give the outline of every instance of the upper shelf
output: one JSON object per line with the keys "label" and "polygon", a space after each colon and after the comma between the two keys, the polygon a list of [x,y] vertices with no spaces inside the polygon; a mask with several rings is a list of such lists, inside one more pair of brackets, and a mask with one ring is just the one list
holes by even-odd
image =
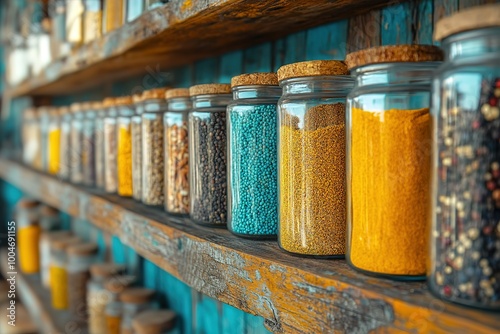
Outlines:
{"label": "upper shelf", "polygon": [[431,296],[423,282],[399,282],[365,276],[350,269],[344,260],[322,260],[292,256],[280,250],[276,242],[264,241],[253,241],[237,238],[224,229],[211,229],[193,225],[189,223],[176,223],[161,210],[147,207],[132,200],[104,194],[94,189],[75,186],[32,170],[18,163],[0,158],[0,177],[15,185],[28,194],[72,215],[89,221],[96,226],[117,236],[138,253],[200,292],[236,307],[244,311],[264,317],[266,325],[271,331],[291,333],[352,332],[367,333],[374,329],[378,332],[469,333],[500,333],[500,319],[497,314],[466,308],[443,302]]}
{"label": "upper shelf", "polygon": [[11,98],[23,95],[66,95],[135,75],[146,74],[148,68],[155,68],[159,66],[163,70],[191,63],[196,60],[212,56],[261,42],[272,40],[299,30],[355,15],[395,1],[391,0],[271,0],[256,1],[235,0],[172,0],[166,5],[146,12],[137,19],[74,51],[72,55],[64,59],[55,60],[39,76],[31,78],[18,86],[7,90]]}

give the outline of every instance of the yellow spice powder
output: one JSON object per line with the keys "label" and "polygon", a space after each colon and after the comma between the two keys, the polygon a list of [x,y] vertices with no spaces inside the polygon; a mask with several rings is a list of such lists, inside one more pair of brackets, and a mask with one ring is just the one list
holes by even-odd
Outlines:
{"label": "yellow spice powder", "polygon": [[117,147],[117,172],[118,190],[118,194],[122,196],[132,196],[132,153],[131,132],[130,125],[120,125],[119,127]]}
{"label": "yellow spice powder", "polygon": [[60,160],[60,150],[61,130],[57,128],[49,131],[48,136],[48,172],[51,174],[56,174],[59,172]]}
{"label": "yellow spice powder", "polygon": [[65,268],[51,265],[50,270],[50,282],[51,292],[52,308],[59,310],[66,310],[68,307],[68,298],[67,291],[68,287],[67,276],[67,272]]}
{"label": "yellow spice powder", "polygon": [[427,246],[427,228],[430,199],[430,157],[431,127],[429,109],[407,110],[392,109],[384,112],[371,112],[353,108],[352,113],[351,179],[352,193],[352,223],[350,241],[350,261],[356,268],[378,273],[396,275],[422,275],[426,274]]}

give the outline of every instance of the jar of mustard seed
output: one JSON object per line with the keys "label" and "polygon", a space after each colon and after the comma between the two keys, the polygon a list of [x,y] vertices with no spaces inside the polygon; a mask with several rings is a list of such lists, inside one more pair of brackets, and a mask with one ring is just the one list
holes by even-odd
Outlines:
{"label": "jar of mustard seed", "polygon": [[60,152],[61,130],[61,108],[52,107],[49,113],[49,117],[47,133],[47,172],[53,175],[57,175],[59,171],[60,161]]}
{"label": "jar of mustard seed", "polygon": [[101,102],[96,101],[87,104],[87,108],[84,113],[83,126],[83,152],[82,156],[83,172],[83,184],[87,186],[94,186],[96,182],[96,169],[95,158],[96,142],[95,121],[98,112],[102,106]]}
{"label": "jar of mustard seed", "polygon": [[26,274],[31,274],[38,273],[40,268],[39,257],[39,241],[41,230],[39,222],[39,202],[33,199],[27,198],[23,198],[16,204],[15,213],[15,222],[7,222],[8,236],[11,237],[15,237],[17,244],[17,253],[20,270]]}
{"label": "jar of mustard seed", "polygon": [[278,80],[284,92],[278,103],[278,151],[279,225],[278,234],[280,247],[285,251],[299,255],[323,257],[343,257],[345,253],[346,209],[345,160],[345,109],[346,97],[353,84],[346,65],[340,61],[330,60],[328,61],[309,61],[285,65],[278,70]]}
{"label": "jar of mustard seed", "polygon": [[132,174],[133,180],[132,184],[133,192],[132,196],[135,200],[142,201],[142,114],[144,110],[142,100],[142,95],[134,95],[133,100],[135,112],[131,119],[132,152]]}
{"label": "jar of mustard seed", "polygon": [[117,118],[117,149],[116,153],[117,169],[117,191],[120,196],[128,197],[132,197],[132,148],[131,125],[131,118],[135,113],[132,97],[128,96],[124,96],[116,99],[116,107],[118,115]]}
{"label": "jar of mustard seed", "polygon": [[189,150],[190,194],[191,198],[190,209],[190,216],[192,220],[199,224],[218,227],[226,227],[227,211],[226,207],[227,197],[226,156],[226,107],[232,100],[230,84],[205,84],[190,87],[190,93],[193,105],[189,115]]}
{"label": "jar of mustard seed", "polygon": [[104,157],[104,190],[108,193],[115,193],[117,190],[117,115],[116,98],[106,98],[103,102],[103,106],[105,109],[105,114],[103,120]]}
{"label": "jar of mustard seed", "polygon": [[101,107],[97,111],[95,120],[95,146],[94,144],[95,156],[94,158],[95,162],[95,184],[97,188],[101,189],[105,189],[105,145],[104,124],[104,120],[110,105],[113,99],[107,98],[101,102]]}
{"label": "jar of mustard seed", "polygon": [[402,45],[378,47],[351,53],[346,57],[346,61],[355,79],[355,86],[348,98],[347,131],[348,241],[348,264],[361,271],[397,279],[424,279],[426,272],[426,262],[428,258],[428,233],[430,194],[431,121],[429,112],[432,75],[442,59],[442,52],[438,47],[423,45]]}
{"label": "jar of mustard seed", "polygon": [[165,99],[166,88],[157,88],[159,89],[148,90],[143,93],[143,107],[144,111],[142,117],[142,202],[147,205],[156,206],[161,206],[164,202],[164,146],[163,114],[167,109],[167,103]]}
{"label": "jar of mustard seed", "polygon": [[233,94],[233,102],[227,107],[228,142],[228,229],[237,236],[259,239],[265,239],[276,238],[278,225],[277,136],[277,106],[278,100],[281,96],[281,89],[278,84],[278,76],[274,73],[253,73],[240,75],[232,78],[231,83]]}
{"label": "jar of mustard seed", "polygon": [[58,171],[58,175],[61,179],[66,181],[70,179],[70,173],[71,153],[72,155],[71,146],[71,125],[72,115],[70,107],[60,107],[61,120],[61,124],[60,147],[60,163]]}
{"label": "jar of mustard seed", "polygon": [[135,316],[140,313],[144,311],[153,309],[157,308],[154,299],[155,295],[155,291],[150,289],[138,287],[134,287],[132,288],[127,288],[122,292],[120,294],[119,298],[122,304],[122,309],[121,334],[134,334],[132,326],[132,321]]}
{"label": "jar of mustard seed", "polygon": [[138,314],[133,318],[132,325],[135,334],[167,334],[172,333],[173,329],[174,329],[177,316],[176,313],[170,310],[148,310],[142,312]]}
{"label": "jar of mustard seed", "polygon": [[500,4],[477,7],[462,11],[438,22],[435,32],[435,38],[440,41],[445,53],[445,61],[435,74],[431,115],[434,150],[433,159],[431,231],[431,257],[428,281],[432,292],[442,299],[470,306],[500,311],[500,20]]}
{"label": "jar of mustard seed", "polygon": [[190,199],[189,192],[189,152],[188,147],[189,143],[188,132],[188,112],[192,107],[188,89],[185,88],[169,89],[165,95],[167,100],[168,108],[164,115],[164,149],[165,165],[164,174],[165,190],[164,194],[165,202],[165,209],[169,214],[184,215],[189,214]]}

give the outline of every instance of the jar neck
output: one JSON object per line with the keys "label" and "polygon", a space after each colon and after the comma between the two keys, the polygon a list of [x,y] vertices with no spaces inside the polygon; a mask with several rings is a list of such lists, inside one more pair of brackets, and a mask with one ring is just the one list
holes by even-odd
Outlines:
{"label": "jar neck", "polygon": [[259,85],[249,85],[247,86],[240,86],[232,88],[233,94],[233,99],[236,100],[259,99],[264,99],[277,102],[280,97],[281,97],[282,91],[281,87],[277,86]]}
{"label": "jar neck", "polygon": [[217,108],[225,108],[232,100],[231,94],[214,94],[210,95],[201,95],[192,97],[193,109]]}
{"label": "jar neck", "polygon": [[452,62],[465,60],[472,60],[477,62],[477,57],[485,58],[490,58],[497,61],[500,56],[500,27],[492,27],[455,34],[450,36],[443,40],[442,47],[445,52],[445,59]]}
{"label": "jar neck", "polygon": [[313,94],[327,94],[333,97],[336,96],[345,97],[353,87],[353,79],[349,76],[316,76],[312,77],[308,77],[292,78],[281,81],[280,83],[283,95]]}
{"label": "jar neck", "polygon": [[166,111],[167,107],[167,102],[163,99],[149,99],[151,100],[146,100],[142,103],[143,107],[142,112],[146,113],[151,112],[155,113],[156,112],[162,112]]}
{"label": "jar neck", "polygon": [[190,110],[192,107],[192,103],[190,98],[188,97],[181,97],[177,98],[171,98],[167,100],[168,106],[168,111],[178,112],[182,112]]}
{"label": "jar neck", "polygon": [[402,62],[400,63],[394,63],[372,64],[355,68],[352,73],[355,78],[355,85],[357,88],[361,87],[382,85],[401,86],[411,85],[413,87],[418,86],[422,86],[426,87],[430,86],[434,72],[441,62]]}

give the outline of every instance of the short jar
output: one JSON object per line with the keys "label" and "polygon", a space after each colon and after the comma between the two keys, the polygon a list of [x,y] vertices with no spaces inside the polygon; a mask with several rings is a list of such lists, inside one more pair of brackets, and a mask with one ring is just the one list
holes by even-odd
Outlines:
{"label": "short jar", "polygon": [[106,327],[107,329],[106,334],[121,334],[121,324],[122,320],[123,310],[122,304],[119,298],[120,293],[130,286],[135,282],[135,277],[126,275],[122,275],[120,276],[115,276],[105,281],[104,286],[108,293],[109,300],[108,301],[105,308]]}
{"label": "short jar", "polygon": [[66,251],[69,246],[81,243],[81,239],[75,236],[76,237],[60,238],[50,239],[50,276],[49,283],[50,281],[51,299],[52,307],[57,310],[68,310],[68,287],[67,264],[67,255]]}
{"label": "short jar", "polygon": [[61,130],[61,108],[55,108],[55,107],[50,110],[49,115],[49,120],[47,132],[47,172],[53,175],[57,175],[59,171],[60,161],[60,152]]}
{"label": "short jar", "polygon": [[116,98],[106,98],[103,103],[105,110],[105,114],[103,120],[104,150],[104,190],[108,193],[116,193],[117,189],[117,117]]}
{"label": "short jar", "polygon": [[177,316],[176,313],[170,310],[148,310],[142,312],[138,314],[133,318],[132,325],[135,334],[167,334],[172,333],[173,329],[175,328],[175,324]]}
{"label": "short jar", "polygon": [[280,247],[284,250],[297,255],[322,257],[343,257],[345,253],[346,219],[345,150],[345,109],[346,97],[353,85],[353,80],[349,77],[346,65],[342,61],[329,60],[327,61],[309,61],[285,65],[278,70],[279,83],[283,90],[278,106],[279,117],[278,124],[278,151],[279,225],[278,234]]}
{"label": "short jar", "polygon": [[474,7],[443,19],[436,26],[435,34],[445,52],[445,61],[435,74],[433,89],[432,116],[434,153],[433,158],[431,233],[431,256],[428,281],[431,291],[441,299],[469,306],[496,311],[500,310],[500,24],[500,5]]}
{"label": "short jar", "polygon": [[120,196],[127,197],[132,197],[132,148],[131,125],[131,118],[134,114],[133,99],[129,96],[124,96],[116,99],[116,106],[118,115],[117,118],[117,149],[116,153],[117,167],[117,191]]}
{"label": "short jar", "polygon": [[95,154],[96,146],[95,125],[97,114],[102,105],[100,102],[95,101],[87,104],[87,108],[84,114],[83,125],[83,152],[82,156],[83,172],[83,184],[87,186],[94,186],[96,182],[96,171]]}
{"label": "short jar", "polygon": [[50,280],[51,252],[50,247],[51,241],[56,239],[67,238],[71,236],[71,231],[48,231],[43,231],[40,236],[39,250],[40,260],[40,270],[42,285],[47,288],[50,288]]}
{"label": "short jar", "polygon": [[70,143],[70,182],[77,184],[81,184],[83,181],[83,165],[82,161],[83,151],[83,126],[84,112],[83,107],[88,105],[87,104],[77,103],[73,103],[71,106],[72,120],[71,118]]}
{"label": "short jar", "polygon": [[[8,230],[12,232],[12,227],[17,228],[17,234],[16,238],[17,244],[17,254],[19,263],[19,267],[22,272],[26,274],[31,274],[38,273],[40,268],[39,257],[39,241],[41,230],[39,223],[39,202],[35,200],[27,198],[22,198],[17,204],[15,210],[15,222],[7,222]],[[9,237],[11,234],[9,231]]]}
{"label": "short jar", "polygon": [[134,95],[133,98],[135,112],[131,119],[132,152],[132,184],[133,192],[132,196],[135,200],[142,201],[142,116],[144,108],[142,101],[142,95]]}
{"label": "short jar", "polygon": [[159,89],[149,90],[144,92],[142,98],[144,111],[142,117],[142,202],[147,205],[156,206],[161,206],[164,202],[164,146],[163,114],[167,109],[167,104],[165,98],[165,94],[166,88],[157,88]]}
{"label": "short jar", "polygon": [[167,110],[164,115],[164,148],[165,166],[164,171],[165,189],[164,193],[165,205],[165,209],[168,213],[178,215],[185,215],[189,214],[190,201],[189,190],[189,156],[188,117],[188,113],[192,106],[191,100],[189,94],[189,89],[183,88],[169,89],[165,95],[168,105]]}
{"label": "short jar", "polygon": [[400,45],[373,48],[349,54],[346,60],[355,79],[355,86],[348,98],[347,133],[348,235],[348,263],[355,268],[366,273],[398,279],[416,280],[425,278],[428,255],[428,228],[430,208],[430,191],[431,123],[429,111],[432,75],[442,59],[442,52],[438,47],[423,45]]}
{"label": "short jar", "polygon": [[94,147],[95,155],[94,159],[95,163],[95,184],[97,188],[101,189],[105,189],[105,147],[104,124],[104,120],[110,105],[113,100],[108,98],[101,102],[101,107],[97,110],[96,115],[94,127],[95,129],[95,142]]}
{"label": "short jar", "polygon": [[71,111],[69,107],[61,107],[60,111],[61,117],[61,124],[60,147],[60,163],[58,173],[59,178],[66,181],[70,179],[70,168],[72,152],[71,149],[71,125],[72,115]]}
{"label": "short jar", "polygon": [[276,73],[253,73],[240,75],[232,78],[231,83],[233,94],[233,100],[227,109],[228,175],[228,229],[235,235],[248,238],[263,239],[276,239],[278,226],[278,184],[277,175],[278,171],[277,158],[277,106],[278,100],[281,96],[281,89],[278,84],[278,79]]}
{"label": "short jar", "polygon": [[155,301],[154,302],[155,291],[147,288],[133,287],[135,288],[128,288],[121,292],[119,298],[122,304],[122,309],[121,334],[134,334],[132,326],[132,321],[135,316],[140,313],[144,311],[157,308]]}
{"label": "short jar", "polygon": [[190,197],[190,217],[196,223],[208,226],[225,227],[227,220],[227,208],[226,144],[226,107],[232,100],[230,84],[205,84],[190,87],[190,93],[193,105],[188,118],[189,125]]}

